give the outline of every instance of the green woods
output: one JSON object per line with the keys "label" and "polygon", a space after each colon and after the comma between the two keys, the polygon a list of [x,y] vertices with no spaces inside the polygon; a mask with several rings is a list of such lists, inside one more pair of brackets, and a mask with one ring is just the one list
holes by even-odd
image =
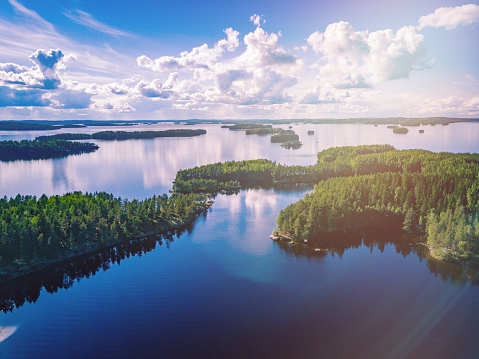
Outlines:
{"label": "green woods", "polygon": [[323,151],[341,153],[337,156],[325,156],[318,154],[318,161],[326,160],[331,164],[338,161],[343,173],[350,173],[346,178],[332,178],[317,184],[312,194],[282,210],[277,219],[279,233],[295,238],[320,239],[322,235],[347,232],[377,226],[400,229],[427,237],[427,243],[431,249],[431,254],[437,258],[449,260],[479,260],[479,154],[469,154],[433,153],[421,150],[388,151],[379,153],[352,156],[353,148],[345,147]]}
{"label": "green woods", "polygon": [[3,161],[23,160],[62,157],[73,154],[77,154],[94,151],[98,149],[98,146],[92,143],[76,142],[72,142],[59,139],[51,139],[43,141],[35,140],[31,141],[27,140],[17,141],[0,141],[0,160]]}
{"label": "green woods", "polygon": [[298,202],[282,210],[277,219],[278,230],[281,234],[292,238],[317,239],[326,234],[356,231],[364,228],[381,226],[387,228],[398,229],[425,236],[434,256],[441,259],[460,260],[479,259],[479,182],[479,154],[467,154],[435,153],[423,150],[396,150],[390,145],[372,145],[366,146],[330,148],[319,153],[317,163],[311,166],[286,166],[265,160],[219,163],[178,171],[173,190],[180,192],[214,192],[237,188],[241,185],[270,185],[274,183],[317,183],[314,192]]}
{"label": "green woods", "polygon": [[142,200],[124,200],[105,193],[85,194],[75,192],[59,196],[48,197],[44,195],[39,198],[19,195],[12,199],[0,198],[0,258],[3,264],[15,261],[28,261],[41,258],[57,260],[62,258],[84,253],[136,237],[178,228],[193,221],[196,214],[208,208],[210,204],[206,202],[206,196],[201,194],[173,195],[169,199],[166,194]]}
{"label": "green woods", "polygon": [[40,136],[35,139],[40,140],[57,139],[68,140],[92,139],[107,140],[117,140],[140,139],[148,139],[162,137],[191,137],[206,134],[206,130],[200,129],[171,129],[173,130],[157,131],[105,131],[88,134],[64,133],[47,136]]}

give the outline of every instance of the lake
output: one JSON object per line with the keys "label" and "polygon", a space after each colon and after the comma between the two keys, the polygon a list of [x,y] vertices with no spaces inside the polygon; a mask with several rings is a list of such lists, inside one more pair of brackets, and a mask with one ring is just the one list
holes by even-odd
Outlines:
{"label": "lake", "polygon": [[[307,186],[282,186],[274,188],[251,188],[234,195],[218,195],[211,209],[184,231],[164,238],[151,238],[139,243],[129,243],[67,263],[0,285],[0,303],[5,312],[0,314],[0,358],[84,358],[88,357],[205,358],[477,358],[479,354],[479,281],[476,273],[453,265],[432,260],[419,249],[401,244],[401,236],[393,233],[369,234],[350,243],[338,243],[330,255],[320,255],[303,248],[271,241],[269,237],[279,211],[312,190]],[[132,126],[128,130],[160,130],[174,128],[205,128],[207,135],[190,138],[164,138],[115,142],[93,141],[101,147],[97,152],[57,159],[0,163],[0,196],[59,194],[71,191],[106,191],[128,199],[143,198],[169,191],[177,170],[220,161],[266,158],[285,164],[313,165],[318,151],[333,146],[388,143],[399,149],[414,148],[454,152],[479,152],[479,124],[459,123],[446,126],[411,127],[407,135],[394,134],[383,125],[292,125],[304,145],[299,150],[288,150],[270,142],[269,136],[250,136],[215,125],[178,126],[166,124]],[[0,132],[0,139],[31,139],[47,132]],[[108,129],[89,127],[54,131],[90,133]]]}

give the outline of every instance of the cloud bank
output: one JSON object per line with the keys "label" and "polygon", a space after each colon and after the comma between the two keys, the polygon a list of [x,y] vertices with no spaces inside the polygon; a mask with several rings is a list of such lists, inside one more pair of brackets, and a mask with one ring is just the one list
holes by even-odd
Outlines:
{"label": "cloud bank", "polygon": [[436,9],[434,13],[423,16],[419,19],[417,28],[420,30],[426,27],[444,27],[448,30],[452,30],[461,25],[463,26],[470,25],[479,21],[479,6],[474,4],[465,5],[456,7],[443,7]]}

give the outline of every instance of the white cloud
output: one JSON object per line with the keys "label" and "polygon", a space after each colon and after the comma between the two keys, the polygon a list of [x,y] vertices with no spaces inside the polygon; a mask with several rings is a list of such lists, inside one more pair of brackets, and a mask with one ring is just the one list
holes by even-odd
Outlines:
{"label": "white cloud", "polygon": [[[175,104],[174,108],[188,108],[192,106],[202,106],[213,103],[234,104],[243,106],[261,104],[278,104],[292,101],[292,97],[284,90],[297,84],[297,79],[291,74],[300,67],[300,62],[295,56],[291,55],[279,45],[280,34],[269,34],[260,27],[260,17],[255,17],[251,20],[257,22],[256,30],[245,35],[243,40],[246,47],[243,52],[225,59],[222,56],[225,51],[236,52],[239,46],[238,32],[231,29],[224,30],[228,38],[219,41],[211,48],[206,44],[189,52],[182,52],[179,57],[165,56],[152,60],[144,55],[137,59],[138,65],[160,72],[173,71],[167,81],[161,85],[161,92],[158,86],[154,86],[154,92],[150,86],[141,89],[141,95],[148,97],[155,94],[159,97],[170,98],[173,94],[179,99],[186,102]],[[179,74],[179,70],[182,74],[182,81],[178,80]]]}
{"label": "white cloud", "polygon": [[351,88],[369,88],[379,83],[395,79],[406,78],[416,69],[421,67],[420,61],[426,56],[426,49],[424,45],[424,36],[415,32],[415,28],[411,26],[403,27],[396,32],[390,29],[368,33],[368,31],[356,31],[348,22],[341,22],[328,25],[324,33],[316,32],[308,37],[307,42],[317,54],[321,55],[320,61],[316,66],[319,70],[319,78],[321,83],[330,87],[344,89]]}
{"label": "white cloud", "polygon": [[217,59],[226,51],[233,52],[239,45],[238,37],[239,33],[228,27],[224,32],[228,37],[217,42],[213,48],[209,48],[208,44],[203,44],[202,46],[193,48],[190,52],[186,51],[182,52],[179,57],[167,56],[163,56],[157,59],[153,60],[144,55],[137,58],[137,63],[139,67],[149,68],[154,71],[162,72],[167,71],[175,71],[181,69],[196,70],[194,69],[202,68],[207,69],[216,62]]}
{"label": "white cloud", "polygon": [[250,21],[252,21],[257,27],[261,26],[261,21],[263,24],[266,23],[266,20],[262,20],[260,15],[255,14],[250,17]]}
{"label": "white cloud", "polygon": [[80,10],[76,10],[74,11],[70,11],[64,12],[64,15],[74,21],[74,22],[84,26],[109,35],[118,36],[132,36],[132,35],[124,31],[115,28],[100,22],[94,18],[91,14]]}
{"label": "white cloud", "polygon": [[453,96],[442,98],[427,98],[422,100],[420,105],[410,110],[410,113],[421,114],[428,116],[464,116],[468,117],[473,116],[479,116],[479,96],[477,96],[466,98],[460,98]]}
{"label": "white cloud", "polygon": [[434,13],[423,16],[419,19],[417,28],[420,30],[427,26],[434,27],[444,27],[449,30],[453,29],[460,25],[466,26],[475,23],[479,21],[479,6],[474,4],[470,4],[451,8],[453,7],[443,7],[436,9]]}

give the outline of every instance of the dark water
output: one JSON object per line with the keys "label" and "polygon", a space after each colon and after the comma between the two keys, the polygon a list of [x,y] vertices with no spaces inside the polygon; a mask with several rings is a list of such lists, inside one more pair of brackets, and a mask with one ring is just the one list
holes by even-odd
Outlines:
{"label": "dark water", "polygon": [[[0,305],[7,312],[0,314],[0,358],[82,358],[86,357],[220,358],[477,358],[479,353],[479,288],[476,272],[431,260],[418,248],[401,244],[402,238],[392,234],[367,235],[347,243],[336,242],[332,254],[324,255],[269,240],[279,210],[304,196],[310,189],[306,187],[251,189],[232,196],[219,195],[211,209],[182,234],[166,238],[151,238],[92,255],[31,276],[0,285]],[[170,179],[179,168],[231,159],[270,158],[285,163],[311,164],[317,151],[333,145],[388,142],[399,148],[432,148],[435,142],[420,137],[392,135],[385,128],[360,125],[324,128],[314,125],[315,139],[300,135],[312,126],[300,125],[297,130],[305,144],[301,150],[289,151],[269,144],[269,138],[252,137],[211,126],[207,136],[195,138],[101,143],[97,153],[56,160],[0,164],[0,183],[3,194],[24,193],[62,193],[69,190],[105,190],[132,198],[163,192],[171,187]],[[454,152],[478,151],[479,126],[461,125],[425,127],[425,134],[433,131],[443,150]],[[53,171],[56,162],[63,170]],[[475,141],[468,140],[475,133]]]}

